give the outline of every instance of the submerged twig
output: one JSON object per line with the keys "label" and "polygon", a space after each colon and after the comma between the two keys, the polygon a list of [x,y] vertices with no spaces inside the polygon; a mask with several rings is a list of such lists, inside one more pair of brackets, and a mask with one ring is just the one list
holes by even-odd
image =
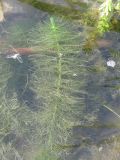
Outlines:
{"label": "submerged twig", "polygon": [[120,118],[120,115],[110,108],[108,106],[104,105],[103,106],[113,113],[119,118]]}

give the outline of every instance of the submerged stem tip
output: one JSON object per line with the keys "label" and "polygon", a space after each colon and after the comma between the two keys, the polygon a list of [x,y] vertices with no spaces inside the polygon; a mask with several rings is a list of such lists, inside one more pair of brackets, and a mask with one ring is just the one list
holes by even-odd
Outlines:
{"label": "submerged stem tip", "polygon": [[54,31],[56,29],[55,22],[53,17],[50,17],[51,27]]}

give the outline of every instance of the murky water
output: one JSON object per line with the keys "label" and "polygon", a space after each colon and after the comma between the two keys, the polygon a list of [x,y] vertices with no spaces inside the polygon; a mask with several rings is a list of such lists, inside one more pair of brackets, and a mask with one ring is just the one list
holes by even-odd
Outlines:
{"label": "murky water", "polygon": [[120,50],[120,33],[115,31],[105,33],[102,38],[97,40],[96,44],[88,54],[84,49],[91,27],[81,25],[79,18],[94,2],[83,1],[84,3],[73,1],[54,1],[9,0],[5,0],[3,4],[5,20],[0,23],[0,111],[0,160],[59,160],[97,160],[110,159],[119,160],[120,148],[119,136],[120,134],[120,97],[120,86],[119,82],[120,76],[120,58],[119,54]]}

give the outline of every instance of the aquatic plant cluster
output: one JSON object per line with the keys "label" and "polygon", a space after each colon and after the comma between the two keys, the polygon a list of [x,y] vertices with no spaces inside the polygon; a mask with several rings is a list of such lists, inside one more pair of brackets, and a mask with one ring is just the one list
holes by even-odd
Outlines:
{"label": "aquatic plant cluster", "polygon": [[[76,19],[80,20],[81,23],[85,25],[94,26],[95,28],[94,34],[96,34],[96,31],[98,36],[98,34],[100,35],[109,30],[112,29],[115,24],[115,22],[111,22],[114,20],[114,16],[117,15],[118,15],[119,18],[120,12],[120,4],[119,0],[116,1],[112,0],[97,0],[96,2],[92,1],[88,2],[84,1],[83,2],[71,0],[65,0],[65,2],[69,4],[72,8],[65,8],[60,5],[59,6],[57,5],[47,3],[40,0],[39,1],[33,0],[20,0],[18,1],[24,2],[30,4],[36,8],[40,9],[47,12],[68,18]],[[75,8],[78,6],[79,10]]]}
{"label": "aquatic plant cluster", "polygon": [[[94,126],[99,112],[102,106],[108,108],[109,103],[106,101],[106,97],[112,89],[103,92],[103,88],[100,86],[105,82],[107,75],[112,71],[107,70],[107,65],[101,54],[97,49],[91,52],[93,54],[85,54],[83,50],[87,35],[86,28],[81,26],[74,20],[74,24],[69,20],[65,20],[62,18],[51,16],[43,21],[41,21],[34,25],[30,28],[28,22],[19,22],[15,25],[11,24],[6,27],[6,32],[3,38],[5,38],[5,43],[2,47],[1,52],[2,52],[0,60],[0,76],[1,74],[0,83],[0,129],[0,159],[12,160],[15,159],[21,160],[30,158],[24,158],[27,156],[25,152],[29,151],[29,148],[34,151],[34,146],[38,149],[31,155],[31,160],[63,160],[70,150],[72,146],[76,145],[75,137],[76,138],[79,146],[83,139],[85,140],[84,136],[77,139],[74,134],[75,128],[81,128],[84,126]],[[113,2],[109,0],[108,3],[103,3],[100,10],[101,14],[101,21],[113,11]],[[5,58],[5,54],[11,54],[11,50],[19,54],[24,62],[20,63],[15,59],[9,59]],[[104,23],[108,23],[108,18],[107,21],[102,22],[98,27],[102,33],[109,27]],[[114,8],[119,9],[119,2],[116,3]],[[22,52],[27,48],[28,53]],[[65,150],[67,145],[69,149],[69,151]],[[113,110],[112,112],[116,114]],[[19,51],[24,53],[17,52]]]}
{"label": "aquatic plant cluster", "polygon": [[111,0],[106,0],[100,5],[99,9],[99,13],[100,19],[99,17],[98,25],[97,27],[100,33],[104,33],[104,32],[109,30],[110,28],[110,23],[112,18],[116,12],[120,12],[120,2],[118,1],[115,2]]}
{"label": "aquatic plant cluster", "polygon": [[[16,140],[20,138],[23,142],[22,147],[27,143],[28,147],[30,143],[37,144],[39,148],[39,159],[58,159],[59,151],[64,145],[68,144],[72,133],[73,126],[77,126],[81,124],[81,121],[84,121],[84,117],[83,113],[85,109],[85,98],[87,94],[85,90],[87,76],[87,68],[85,67],[89,56],[82,53],[82,46],[85,40],[85,30],[79,31],[77,25],[71,26],[69,21],[64,22],[62,19],[50,17],[47,21],[36,24],[33,28],[26,32],[25,27],[22,31],[21,23],[14,26],[9,26],[7,29],[8,33],[6,37],[6,45],[2,48],[6,48],[7,45],[14,48],[21,47],[25,47],[25,43],[21,44],[23,37],[27,42],[26,47],[32,48],[33,54],[22,56],[23,63],[19,63],[19,61],[12,59],[1,59],[1,78],[1,93],[1,141],[11,144],[13,147],[18,145]],[[94,122],[89,119],[89,124]],[[6,155],[1,154],[2,159]]]}

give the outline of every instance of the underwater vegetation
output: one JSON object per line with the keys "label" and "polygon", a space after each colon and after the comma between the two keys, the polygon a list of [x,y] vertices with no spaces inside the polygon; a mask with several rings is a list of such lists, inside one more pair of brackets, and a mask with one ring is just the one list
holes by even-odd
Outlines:
{"label": "underwater vegetation", "polygon": [[54,15],[54,14],[60,17],[67,19],[71,19],[79,21],[80,25],[87,26],[89,30],[89,34],[87,38],[86,44],[84,47],[85,51],[87,52],[91,51],[92,47],[94,47],[95,46],[96,38],[98,38],[98,36],[102,36],[106,31],[112,30],[116,30],[117,29],[119,31],[119,22],[120,3],[119,1],[115,1],[115,2],[111,0],[99,1],[93,2],[95,1],[85,2],[87,1],[82,2],[78,1],[66,0],[65,3],[67,3],[67,6],[62,5],[58,4],[54,4],[52,1],[51,3],[44,1],[46,2],[44,2],[40,0],[39,1],[33,0],[18,0],[21,2],[29,4],[36,8],[46,12],[52,15]]}
{"label": "underwater vegetation", "polygon": [[[21,22],[14,25],[7,26],[4,38],[6,42],[2,49],[0,64],[0,76],[1,74],[0,85],[1,89],[0,96],[1,105],[0,110],[0,139],[2,144],[0,146],[0,153],[1,159],[13,160],[17,158],[22,160],[24,156],[24,150],[32,146],[36,145],[38,149],[38,153],[34,155],[32,160],[58,160],[65,159],[64,156],[71,150],[71,146],[76,145],[76,139],[78,147],[82,143],[81,139],[86,137],[78,137],[74,135],[74,131],[77,127],[81,128],[94,126],[101,108],[108,109],[110,110],[112,98],[114,98],[119,103],[118,97],[119,97],[119,81],[116,82],[115,87],[118,87],[117,91],[113,96],[113,88],[108,89],[104,88],[108,79],[120,74],[117,72],[113,72],[107,66],[104,58],[99,50],[95,50],[90,54],[85,54],[83,48],[86,43],[86,39],[88,39],[88,33],[85,28],[81,27],[79,22],[75,21],[74,22],[69,19],[60,18],[52,16],[36,24],[29,27],[29,24]],[[30,49],[30,54],[24,53],[20,55],[24,62],[20,64],[17,60],[11,59],[5,59],[6,51],[13,50],[17,51],[19,53],[20,49]],[[108,96],[111,96],[111,102],[106,101]],[[115,56],[119,56],[119,53],[111,52]],[[11,157],[7,156],[11,151]],[[67,151],[64,147],[69,146]],[[117,112],[112,109],[113,114]],[[112,83],[109,79],[110,85]]]}
{"label": "underwater vegetation", "polygon": [[[1,109],[0,116],[0,142],[1,140],[0,147],[0,159],[15,159],[17,156],[20,160],[20,156],[16,148],[20,148],[19,150],[23,147],[20,147],[27,143],[26,140],[29,136],[28,133],[31,135],[32,131],[31,133],[29,126],[28,128],[28,120],[32,122],[35,116],[32,112],[37,109],[35,98],[35,93],[30,87],[28,83],[29,83],[30,75],[31,75],[33,71],[32,67],[32,63],[28,58],[24,57],[23,56],[24,61],[24,65],[21,64],[17,61],[11,60],[4,57],[5,54],[7,49],[12,47],[16,47],[16,38],[19,42],[19,46],[23,45],[22,44],[20,40],[20,35],[22,35],[21,38],[23,38],[23,32],[21,32],[21,28],[19,23],[19,25],[16,25],[16,31],[18,36],[17,37],[14,31],[10,29],[8,33],[6,33],[2,36],[5,41],[5,46],[4,44],[1,48],[0,63],[0,71],[1,75],[0,84],[0,111]],[[6,150],[6,154],[4,154],[5,149]],[[27,135],[28,136],[26,139],[25,135]],[[34,116],[32,119],[33,114]],[[24,46],[24,41],[23,44]],[[26,108],[28,107],[29,109]]]}
{"label": "underwater vegetation", "polygon": [[[74,144],[74,137],[72,141],[73,127],[76,126],[81,126],[81,121],[87,125],[92,125],[96,119],[97,108],[93,106],[94,112],[85,116],[84,114],[87,104],[86,99],[88,92],[86,89],[87,78],[89,77],[88,72],[91,67],[87,66],[90,55],[87,55],[82,52],[82,47],[85,41],[86,33],[84,29],[79,30],[79,28],[76,24],[72,26],[70,22],[54,17],[49,17],[45,22],[40,22],[27,32],[22,32],[22,27],[18,23],[16,26],[16,33],[11,27],[6,29],[9,30],[6,40],[12,47],[25,47],[31,48],[37,54],[22,55],[23,61],[22,65],[16,60],[8,59],[0,62],[8,63],[9,69],[3,68],[6,70],[1,75],[5,73],[11,77],[6,77],[6,81],[3,82],[7,87],[5,99],[6,103],[9,104],[10,110],[5,104],[4,109],[8,109],[11,120],[7,126],[5,120],[3,128],[7,128],[1,138],[2,138],[4,143],[10,143],[15,149],[20,138],[22,142],[22,148],[26,143],[29,147],[30,144],[36,144],[39,148],[38,157],[36,154],[36,159],[55,159],[62,158],[63,153],[66,154],[66,150],[61,152],[62,147],[64,148],[65,145]],[[14,138],[6,140],[9,135],[15,134]],[[99,71],[104,72],[104,68],[100,71],[97,63],[96,68]],[[24,41],[28,41],[26,47]],[[23,45],[22,43],[23,35],[24,37]],[[2,116],[4,117],[3,113],[1,112]],[[17,31],[18,35],[19,39],[17,37]],[[86,116],[89,115],[89,118]]]}
{"label": "underwater vegetation", "polygon": [[[81,54],[81,47],[84,42],[84,37],[81,35],[84,33],[78,32],[76,33],[77,28],[69,26],[69,22],[68,24],[61,20],[51,17],[47,23],[38,23],[32,32],[30,32],[30,40],[27,41],[32,46],[36,46],[38,54],[35,56],[37,57],[31,56],[33,64],[37,67],[34,73],[31,81],[35,91],[36,91],[38,97],[41,97],[43,100],[43,106],[39,115],[38,116],[40,123],[41,133],[40,138],[44,147],[48,149],[53,152],[56,147],[60,145],[64,145],[68,143],[68,139],[72,133],[72,127],[75,123],[79,123],[81,118],[83,118],[82,113],[84,106],[84,94],[85,96],[84,90],[85,76],[86,76],[84,67],[85,59],[81,57],[80,52]],[[80,68],[78,67],[84,65]]]}
{"label": "underwater vegetation", "polygon": [[[82,32],[75,32],[78,30],[74,25],[73,27],[63,21],[63,20],[51,17],[47,22],[39,23],[32,29],[28,31],[21,27],[21,23],[14,26],[9,26],[7,29],[8,33],[5,34],[6,46],[4,46],[1,56],[1,77],[3,76],[4,80],[1,79],[1,124],[1,141],[6,144],[10,143],[14,149],[18,146],[18,139],[21,139],[22,147],[24,144],[37,143],[40,147],[40,154],[39,159],[53,159],[58,159],[58,152],[55,148],[60,145],[65,145],[68,141],[68,139],[72,133],[72,127],[74,123],[78,123],[83,116],[82,111],[84,108],[84,91],[82,92],[85,82],[84,77],[86,76],[84,66],[85,60],[80,54],[82,45],[84,42],[84,37]],[[7,48],[7,44],[9,44],[8,48],[27,47],[31,47],[36,52],[35,56],[31,54],[29,57],[23,55],[23,64],[20,64],[17,60],[5,59],[3,51]],[[8,155],[1,155],[2,159]],[[25,41],[27,41],[27,45],[25,47]],[[78,67],[84,65],[80,68]]]}
{"label": "underwater vegetation", "polygon": [[[120,11],[120,2],[118,1],[115,2],[111,0],[107,0],[101,4],[99,8],[100,13],[100,17],[98,23],[98,29],[101,33],[105,33],[104,32],[109,30],[110,29],[110,25],[111,21],[116,13]],[[119,13],[118,14],[119,16]]]}

